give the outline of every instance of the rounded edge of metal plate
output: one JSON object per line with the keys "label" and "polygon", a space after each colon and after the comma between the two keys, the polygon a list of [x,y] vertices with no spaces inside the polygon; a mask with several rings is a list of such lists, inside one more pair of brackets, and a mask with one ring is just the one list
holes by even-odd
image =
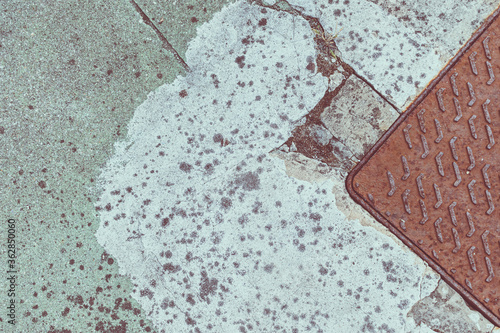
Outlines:
{"label": "rounded edge of metal plate", "polygon": [[431,259],[427,254],[417,247],[403,234],[398,230],[381,214],[370,205],[355,189],[354,178],[399,126],[414,112],[417,107],[430,92],[467,51],[472,45],[483,33],[500,15],[500,5],[485,21],[476,31],[467,42],[420,94],[406,110],[377,142],[355,167],[351,170],[347,177],[345,182],[347,190],[352,199],[370,213],[373,217],[387,228],[415,253],[437,272],[448,284],[462,296],[467,303],[482,314],[497,327],[500,327],[500,315],[496,315],[477,300],[475,296],[454,280],[449,273],[444,270]]}

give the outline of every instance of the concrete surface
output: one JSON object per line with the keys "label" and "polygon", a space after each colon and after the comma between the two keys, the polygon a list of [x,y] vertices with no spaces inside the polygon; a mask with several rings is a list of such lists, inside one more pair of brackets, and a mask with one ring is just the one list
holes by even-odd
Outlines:
{"label": "concrete surface", "polygon": [[[136,2],[192,71],[187,72],[162,46],[162,42],[129,2],[58,2],[55,9],[46,1],[0,3],[0,79],[4,88],[0,93],[0,169],[2,173],[2,219],[15,218],[18,222],[18,324],[13,328],[0,313],[0,329],[15,332],[305,332],[492,332],[495,327],[471,309],[429,267],[350,199],[343,185],[347,172],[498,4],[491,2],[456,3],[420,0],[410,4],[370,1],[297,1],[274,3],[225,2],[189,3]],[[310,27],[335,34],[335,26],[345,28],[330,44]],[[8,289],[2,274],[1,290]],[[6,247],[1,247],[0,256],[6,257]],[[7,298],[0,297],[3,309]]]}
{"label": "concrete surface", "polygon": [[234,1],[224,0],[183,1],[173,0],[175,1],[158,1],[138,0],[136,2],[171,44],[184,60],[188,44],[196,34],[196,29],[204,22],[209,21],[214,13],[220,11],[224,5]]}
{"label": "concrete surface", "polygon": [[336,95],[332,100],[329,107],[325,108],[321,115],[321,120],[329,131],[343,143],[346,145],[356,158],[361,159],[381,136],[387,131],[394,121],[398,118],[399,114],[388,102],[381,97],[370,87],[364,82],[354,75],[347,79],[342,88],[341,93]]}
{"label": "concrete surface", "polygon": [[[126,135],[126,127],[136,108],[147,97],[147,93],[183,73],[182,67],[163,49],[159,40],[128,1],[4,1],[0,2],[0,191],[1,219],[15,218],[18,222],[18,261],[17,326],[7,324],[6,311],[0,311],[0,332],[56,332],[119,331],[140,332],[153,327],[150,321],[130,294],[133,287],[128,278],[118,274],[118,265],[97,242],[94,234],[100,224],[91,193],[101,169],[113,151],[113,142]],[[7,300],[6,266],[0,266],[0,307],[4,310]],[[6,262],[7,248],[1,245],[1,263]],[[214,11],[209,7],[207,14],[197,24],[209,19]],[[171,11],[169,16],[185,15],[185,10],[179,7],[177,14]],[[5,240],[7,229],[2,227],[1,234]]]}
{"label": "concrete surface", "polygon": [[336,42],[344,60],[348,63],[360,74],[371,82],[376,89],[399,108],[404,109],[425,87],[428,83],[469,38],[487,16],[498,6],[498,2],[490,0],[483,1],[455,0],[442,1],[430,0],[407,1],[353,0],[290,0],[290,4],[305,14],[317,17],[325,30],[333,34],[342,28],[341,37]]}

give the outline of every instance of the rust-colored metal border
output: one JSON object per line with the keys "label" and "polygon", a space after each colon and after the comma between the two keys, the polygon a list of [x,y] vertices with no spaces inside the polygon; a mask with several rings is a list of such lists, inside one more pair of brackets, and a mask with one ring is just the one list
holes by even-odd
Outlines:
{"label": "rust-colored metal border", "polygon": [[395,131],[415,110],[418,106],[447,73],[470,48],[473,44],[493,22],[497,19],[500,14],[500,5],[486,20],[483,24],[472,36],[468,41],[412,103],[407,109],[378,141],[356,166],[351,171],[346,179],[346,188],[352,199],[370,213],[372,216],[386,227],[414,252],[436,271],[440,274],[443,280],[445,281],[465,299],[467,303],[481,313],[496,326],[500,328],[500,319],[480,302],[466,289],[452,278],[449,273],[433,261],[428,255],[415,245],[402,233],[397,229],[379,212],[375,209],[362,197],[357,194],[354,188],[353,179],[364,166],[378,151],[385,142]]}

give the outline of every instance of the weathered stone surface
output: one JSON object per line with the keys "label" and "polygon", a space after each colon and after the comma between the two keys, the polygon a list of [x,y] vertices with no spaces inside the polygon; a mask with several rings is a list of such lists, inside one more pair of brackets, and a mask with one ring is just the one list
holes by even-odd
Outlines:
{"label": "weathered stone surface", "polygon": [[310,128],[310,134],[311,136],[318,144],[323,146],[328,144],[332,138],[333,136],[330,132],[323,127],[316,124],[313,124]]}
{"label": "weathered stone surface", "polygon": [[392,100],[398,108],[404,109],[439,71],[473,32],[495,8],[498,4],[490,0],[482,1],[454,0],[440,1],[422,0],[401,2],[396,0],[385,1],[375,0],[290,0],[289,3],[305,14],[318,18],[325,30],[334,35],[342,28],[336,43],[342,55],[342,59],[350,65],[388,99]]}
{"label": "weathered stone surface", "polygon": [[297,152],[309,158],[325,163],[330,166],[343,168],[346,171],[350,170],[355,164],[350,160],[353,155],[351,151],[328,131],[322,123],[309,115],[307,121],[293,130],[292,135],[283,146],[279,150],[287,152]]}
{"label": "weathered stone surface", "polygon": [[345,84],[333,99],[330,106],[325,109],[321,116],[321,120],[333,135],[337,138],[352,151],[357,158],[361,158],[381,136],[399,116],[397,111],[364,82],[354,75],[347,79]]}
{"label": "weathered stone surface", "polygon": [[127,135],[126,127],[136,109],[144,100],[149,92],[183,74],[183,70],[165,51],[152,30],[141,21],[140,17],[128,1],[103,0],[83,1],[10,0],[0,2],[0,219],[3,223],[1,252],[2,266],[0,274],[0,307],[6,309],[10,298],[7,294],[7,219],[16,219],[17,250],[14,269],[19,271],[15,293],[16,325],[10,324],[7,310],[0,312],[0,332],[144,332],[153,328],[145,313],[139,310],[141,306],[128,295],[133,288],[128,277],[118,275],[118,265],[109,257],[110,264],[101,262],[103,250],[94,235],[99,223],[93,200],[94,181],[113,152],[113,143]]}
{"label": "weathered stone surface", "polygon": [[329,78],[329,91],[334,91],[337,87],[341,85],[341,84],[348,76],[348,74],[343,72],[337,71],[335,71]]}
{"label": "weathered stone surface", "polygon": [[396,17],[398,21],[407,27],[413,30],[416,35],[422,35],[433,48],[437,49],[443,61],[447,61],[450,57],[454,56],[488,15],[491,14],[498,5],[498,1],[490,0],[473,1],[467,0],[449,0],[445,1],[425,0],[410,1],[388,0],[368,0],[381,7],[390,16]]}
{"label": "weathered stone surface", "polygon": [[[263,9],[240,1],[222,10],[210,23],[202,26],[186,54],[192,72],[155,92],[138,108],[130,125],[128,140],[116,145],[116,153],[105,169],[100,180],[103,190],[99,203],[101,223],[96,239],[118,260],[122,273],[130,276],[136,288],[133,295],[160,331],[269,332],[296,331],[351,332],[373,331],[400,332],[431,332],[423,323],[419,325],[407,315],[414,305],[437,286],[438,276],[348,197],[344,184],[346,171],[300,155],[296,144],[282,146],[294,129],[304,124],[304,114],[316,105],[328,88],[328,79],[309,69],[315,54],[311,31],[303,18]],[[362,81],[353,75],[345,84],[321,118],[329,132],[316,123],[306,128],[311,140],[319,146],[336,146],[349,161],[361,156],[396,119],[399,113]],[[354,151],[347,154],[343,147]]]}
{"label": "weathered stone surface", "polygon": [[441,280],[438,286],[431,294],[415,304],[409,314],[418,324],[423,323],[435,332],[452,333],[459,332],[482,333],[491,332],[495,326],[475,311],[471,310],[460,295],[444,282]]}
{"label": "weathered stone surface", "polygon": [[[182,332],[191,330],[229,332],[250,330],[265,332],[314,330],[328,332],[356,332],[364,330],[400,331],[416,326],[405,315],[422,296],[419,282],[427,268],[414,254],[402,248],[391,238],[355,221],[348,221],[335,204],[337,188],[343,188],[344,171],[298,155],[291,163],[268,155],[269,151],[283,143],[306,112],[316,105],[327,89],[327,78],[304,70],[309,56],[315,56],[311,30],[299,18],[237,2],[215,16],[213,22],[202,27],[187,53],[188,64],[194,69],[187,76],[157,90],[138,108],[129,126],[129,139],[116,146],[116,153],[105,169],[100,180],[103,189],[99,203],[101,223],[96,239],[118,260],[122,273],[130,276],[136,288],[133,295],[161,332],[171,331]],[[324,129],[313,126],[311,135],[319,145],[334,140]],[[302,165],[311,178],[306,181],[297,174],[290,178],[291,165]],[[220,36],[229,26],[234,30],[221,43]],[[251,33],[256,43],[241,43]],[[274,154],[288,154],[276,149]],[[261,35],[265,44],[257,42]]]}
{"label": "weathered stone surface", "polygon": [[325,30],[334,36],[342,28],[336,41],[343,60],[347,63],[358,73],[374,85],[376,89],[393,102],[400,108],[404,107],[409,97],[423,88],[442,66],[439,55],[427,42],[423,36],[415,34],[414,30],[400,23],[396,17],[388,15],[381,7],[366,0],[333,1],[329,0],[293,0],[289,2],[296,8],[311,16],[318,17]]}

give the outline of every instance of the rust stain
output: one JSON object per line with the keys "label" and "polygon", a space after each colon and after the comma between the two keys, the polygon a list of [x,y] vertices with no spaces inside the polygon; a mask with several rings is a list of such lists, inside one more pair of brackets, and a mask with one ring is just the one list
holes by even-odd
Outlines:
{"label": "rust stain", "polygon": [[500,326],[500,91],[500,27],[498,8],[469,41],[368,153],[350,174],[346,183],[350,195],[440,274],[444,280],[496,326]]}

